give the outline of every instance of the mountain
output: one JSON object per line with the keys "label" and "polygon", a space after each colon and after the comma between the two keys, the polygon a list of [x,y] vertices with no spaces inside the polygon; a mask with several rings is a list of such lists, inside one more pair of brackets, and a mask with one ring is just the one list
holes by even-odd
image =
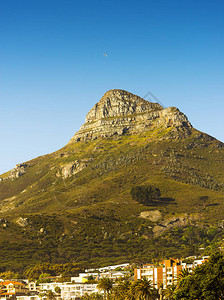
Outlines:
{"label": "mountain", "polygon": [[[184,256],[210,251],[213,247],[222,247],[223,231],[224,169],[224,144],[212,137],[193,128],[186,116],[175,107],[164,108],[156,103],[151,103],[137,96],[122,90],[109,90],[87,114],[85,122],[80,129],[63,148],[51,154],[45,155],[18,165],[12,170],[0,176],[0,272],[7,269],[22,270],[41,262],[59,263],[76,262],[78,266],[97,266],[114,263],[131,262],[144,262],[165,257]],[[153,186],[160,190],[161,196],[145,205],[136,200],[131,193],[132,188],[140,187],[144,189]]]}

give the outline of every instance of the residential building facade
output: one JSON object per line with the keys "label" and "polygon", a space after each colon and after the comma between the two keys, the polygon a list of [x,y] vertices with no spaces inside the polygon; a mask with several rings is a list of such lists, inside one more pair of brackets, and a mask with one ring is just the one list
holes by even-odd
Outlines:
{"label": "residential building facade", "polygon": [[183,268],[191,272],[197,266],[203,263],[210,257],[206,256],[205,256],[200,259],[196,259],[196,257],[190,257],[185,259],[186,262],[182,261],[183,260],[173,259],[165,260],[162,262],[157,266],[153,264],[146,264],[141,267],[143,268],[136,268],[134,271],[134,276],[135,280],[146,278],[152,282],[155,288],[159,288],[162,284],[163,288],[165,288],[169,285],[176,284],[178,280],[178,278]]}
{"label": "residential building facade", "polygon": [[168,285],[175,284],[177,281],[177,279],[180,273],[182,268],[181,263],[179,260],[175,259],[169,259],[171,260],[166,260],[163,262],[158,266],[157,266],[150,264],[143,265],[143,267],[134,270],[134,276],[135,280],[146,278],[152,282],[154,287],[159,288],[162,284],[165,289]]}

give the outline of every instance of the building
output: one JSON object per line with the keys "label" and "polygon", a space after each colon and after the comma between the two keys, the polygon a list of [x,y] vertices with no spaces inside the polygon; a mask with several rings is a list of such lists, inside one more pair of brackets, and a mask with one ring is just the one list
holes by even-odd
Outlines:
{"label": "building", "polygon": [[208,261],[209,256],[204,256],[200,259],[198,259],[194,256],[190,256],[192,257],[188,257],[181,262],[182,267],[183,269],[187,269],[190,272],[192,272],[193,269],[199,265],[203,264],[207,259]]}
{"label": "building", "polygon": [[92,279],[98,281],[100,277],[100,273],[99,272],[95,273],[97,272],[89,272],[87,273],[79,273],[79,276],[75,277],[71,277],[71,282],[74,283],[83,283],[87,282],[89,278],[94,278]]}
{"label": "building", "polygon": [[[55,298],[58,299],[73,300],[78,299],[82,296],[86,294],[90,294],[100,292],[97,288],[97,284],[79,283],[63,282],[65,283],[54,282],[50,282],[52,283],[40,283],[40,291],[39,291],[43,296],[42,299],[44,300],[46,298],[47,300],[47,296],[44,295],[45,294],[47,295],[47,292],[51,291],[55,293],[55,287],[59,287],[61,291],[60,296],[59,295],[55,295]],[[19,300],[37,300],[35,299],[28,299],[22,298]]]}
{"label": "building", "polygon": [[14,299],[18,296],[26,295],[29,293],[29,289],[28,288],[27,289],[25,284],[17,281],[11,281],[7,280],[9,281],[4,281],[0,282],[0,299],[10,299],[8,298]]}
{"label": "building", "polygon": [[[16,296],[16,300],[40,300],[40,297],[37,295],[29,296],[25,295],[27,296]],[[42,298],[43,300],[43,297]]]}
{"label": "building", "polygon": [[114,265],[100,268],[94,269],[86,269],[85,272],[92,272],[97,270],[97,271],[101,272],[110,271],[108,270],[123,269],[127,268],[131,265],[128,263],[123,263],[125,264]]}
{"label": "building", "polygon": [[110,271],[106,272],[100,273],[100,278],[109,278],[114,280],[127,277],[130,276],[130,271]]}
{"label": "building", "polygon": [[73,300],[78,299],[86,294],[90,295],[90,294],[94,293],[98,293],[99,291],[97,288],[97,284],[70,284],[66,283],[61,286],[61,298],[65,300]]}
{"label": "building", "polygon": [[55,293],[55,288],[58,287],[61,289],[61,287],[63,284],[67,284],[65,283],[55,282],[51,282],[49,283],[40,283],[39,286],[39,292],[42,293],[48,291],[53,291],[51,292]]}
{"label": "building", "polygon": [[182,262],[176,259],[170,259],[164,261],[158,266],[152,265],[154,264],[149,264],[143,265],[143,267],[134,270],[134,276],[135,280],[146,278],[149,280],[151,280],[155,288],[159,288],[162,284],[165,289],[168,285],[175,284],[177,281],[177,279],[180,273],[182,268],[181,263]]}
{"label": "building", "polygon": [[79,276],[75,277],[71,277],[71,282],[76,283],[85,283],[87,282],[89,278],[91,278],[96,281],[97,281],[100,279],[105,277],[108,278],[115,280],[121,278],[127,277],[130,276],[130,271],[114,271],[110,270],[110,271],[101,272],[97,272],[79,273]]}
{"label": "building", "polygon": [[141,267],[143,268],[136,268],[134,271],[134,279],[136,280],[144,278],[151,280],[155,288],[159,288],[162,284],[164,289],[165,288],[169,285],[176,284],[180,273],[181,273],[182,269],[186,269],[190,272],[197,266],[203,263],[210,257],[206,256],[205,256],[200,259],[198,259],[195,257],[189,257],[184,260],[173,259],[165,260],[158,265],[158,266],[151,264],[146,264]]}

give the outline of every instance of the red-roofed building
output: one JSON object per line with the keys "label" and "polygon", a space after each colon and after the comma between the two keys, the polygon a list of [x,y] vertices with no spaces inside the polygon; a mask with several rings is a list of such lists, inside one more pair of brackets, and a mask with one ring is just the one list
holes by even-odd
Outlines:
{"label": "red-roofed building", "polygon": [[5,299],[14,298],[18,295],[24,295],[28,294],[29,291],[23,283],[15,281],[8,281],[10,280],[6,281],[0,282],[0,299]]}

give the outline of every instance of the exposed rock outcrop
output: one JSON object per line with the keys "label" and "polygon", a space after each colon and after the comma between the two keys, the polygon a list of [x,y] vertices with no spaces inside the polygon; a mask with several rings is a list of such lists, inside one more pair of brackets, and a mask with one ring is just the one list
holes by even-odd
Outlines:
{"label": "exposed rock outcrop", "polygon": [[16,196],[12,196],[12,197],[7,198],[0,201],[0,213],[2,213],[10,210],[15,208],[15,201],[14,201],[16,198]]}
{"label": "exposed rock outcrop", "polygon": [[26,227],[27,226],[29,222],[28,218],[20,217],[17,219],[16,218],[16,222],[19,226],[23,227]]}
{"label": "exposed rock outcrop", "polygon": [[150,211],[144,211],[140,213],[140,217],[146,219],[151,220],[149,221],[155,222],[162,218],[162,215],[160,211],[158,210],[154,210]]}
{"label": "exposed rock outcrop", "polygon": [[72,176],[81,171],[88,166],[92,159],[90,158],[91,159],[86,159],[78,160],[71,162],[65,165],[63,165],[61,169],[57,171],[56,176],[58,177],[62,176],[63,178],[67,178]]}
{"label": "exposed rock outcrop", "polygon": [[7,177],[2,178],[1,176],[0,181],[1,182],[2,182],[9,179],[13,180],[20,177],[25,174],[27,166],[28,167],[30,166],[25,163],[20,163],[22,164],[17,164],[14,169],[12,169]]}
{"label": "exposed rock outcrop", "polygon": [[171,229],[175,227],[179,227],[186,226],[190,224],[191,220],[195,219],[195,216],[188,216],[186,213],[184,216],[174,217],[167,219],[159,223],[155,226],[154,226],[153,230],[154,236],[158,236],[168,229]]}
{"label": "exposed rock outcrop", "polygon": [[13,179],[18,178],[25,174],[26,170],[26,168],[29,166],[25,163],[20,163],[22,164],[17,164],[15,168],[11,170],[9,178],[13,180]]}
{"label": "exposed rock outcrop", "polygon": [[132,134],[146,131],[152,129],[152,127],[161,127],[166,128],[171,127],[188,129],[192,127],[186,116],[175,107],[163,108],[159,103],[152,103],[145,100],[124,90],[110,90],[106,92],[99,102],[90,110],[86,116],[85,122],[80,129],[73,137],[70,142],[84,141],[97,139],[99,137],[110,137],[114,135]]}

